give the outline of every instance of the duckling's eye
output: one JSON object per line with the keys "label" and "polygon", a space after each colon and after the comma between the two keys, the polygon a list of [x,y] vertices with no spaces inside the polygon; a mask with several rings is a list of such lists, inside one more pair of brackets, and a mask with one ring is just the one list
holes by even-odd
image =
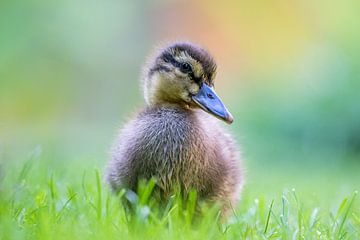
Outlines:
{"label": "duckling's eye", "polygon": [[181,62],[180,69],[183,73],[188,73],[192,71],[192,68],[190,64],[186,62],[182,63]]}

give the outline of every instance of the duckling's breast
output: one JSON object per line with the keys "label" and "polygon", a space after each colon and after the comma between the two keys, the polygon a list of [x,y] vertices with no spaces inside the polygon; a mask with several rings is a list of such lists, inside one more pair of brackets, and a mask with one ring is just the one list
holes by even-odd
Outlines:
{"label": "duckling's breast", "polygon": [[225,164],[221,161],[217,161],[217,154],[216,141],[212,141],[194,111],[179,108],[159,107],[149,107],[138,114],[136,118],[126,125],[122,131],[117,142],[115,143],[113,157],[109,170],[109,179],[113,188],[126,187],[136,190],[139,179],[146,179],[155,178],[157,181],[157,186],[165,193],[170,193],[175,186],[179,186],[181,190],[186,192],[193,188],[201,195],[206,196],[209,192],[214,191],[217,186],[214,182],[221,182],[225,172],[227,172]]}

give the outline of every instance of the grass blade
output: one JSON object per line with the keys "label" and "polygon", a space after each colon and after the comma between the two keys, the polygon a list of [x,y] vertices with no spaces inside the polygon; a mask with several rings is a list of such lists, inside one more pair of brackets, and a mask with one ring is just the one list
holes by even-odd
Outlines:
{"label": "grass blade", "polygon": [[270,218],[270,217],[272,210],[274,202],[274,198],[271,202],[267,216],[265,228],[263,233],[266,234],[266,233],[268,229]]}

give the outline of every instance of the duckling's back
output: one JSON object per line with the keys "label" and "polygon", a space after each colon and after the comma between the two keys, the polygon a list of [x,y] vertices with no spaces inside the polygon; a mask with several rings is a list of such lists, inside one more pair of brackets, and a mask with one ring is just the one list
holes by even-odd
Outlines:
{"label": "duckling's back", "polygon": [[141,112],[122,129],[117,140],[114,144],[112,158],[109,165],[107,179],[111,185],[112,189],[116,191],[123,187],[136,191],[139,179],[156,178],[157,188],[162,200],[166,200],[172,192],[175,186],[179,186],[182,193],[187,194],[189,190],[196,189],[200,198],[210,200],[220,200],[233,202],[237,200],[242,183],[242,175],[240,167],[239,153],[233,140],[224,130],[218,126],[215,120],[201,111],[195,111],[174,107],[148,107]]}

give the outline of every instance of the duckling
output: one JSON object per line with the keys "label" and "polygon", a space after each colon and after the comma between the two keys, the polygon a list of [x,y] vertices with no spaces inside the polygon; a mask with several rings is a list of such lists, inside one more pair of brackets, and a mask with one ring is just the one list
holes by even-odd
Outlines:
{"label": "duckling", "polygon": [[219,202],[223,206],[222,211],[226,212],[237,203],[243,183],[243,175],[240,160],[240,153],[234,140],[219,124],[219,119],[229,124],[233,123],[233,118],[214,90],[214,80],[216,72],[216,64],[212,56],[202,48],[189,42],[176,42],[162,49],[149,62],[144,71],[142,84],[146,106],[135,115],[121,130],[113,147],[112,156],[107,168],[106,178],[113,191],[117,192],[122,188],[127,188],[136,192],[139,179],[149,180],[151,178],[156,178],[156,190],[160,201],[166,201],[172,194],[176,185],[180,190],[182,195],[186,197],[191,189],[197,190],[198,199],[210,202]]}

